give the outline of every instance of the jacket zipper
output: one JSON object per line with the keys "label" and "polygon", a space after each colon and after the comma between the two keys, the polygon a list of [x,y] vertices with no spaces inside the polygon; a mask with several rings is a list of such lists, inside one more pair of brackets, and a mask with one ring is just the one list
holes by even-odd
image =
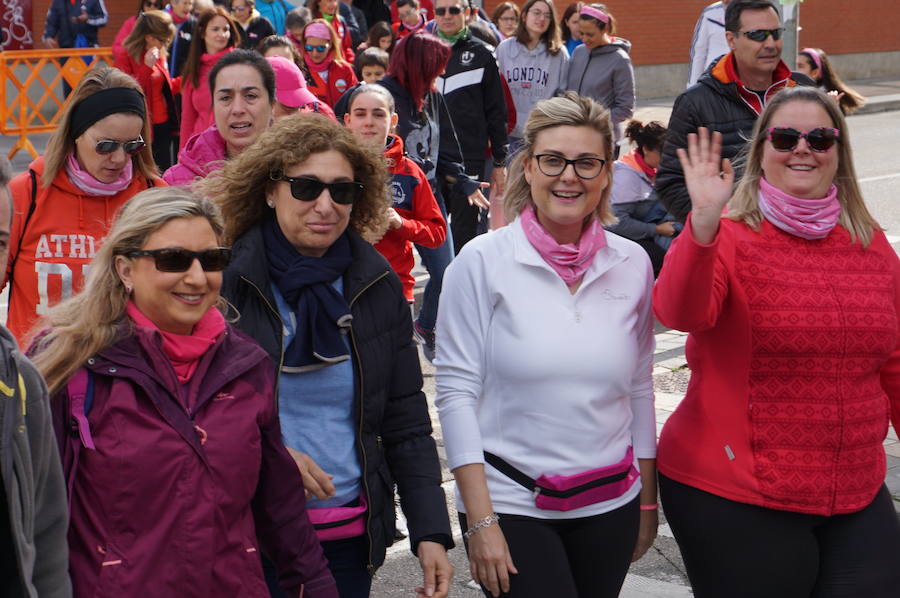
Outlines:
{"label": "jacket zipper", "polygon": [[584,79],[589,68],[590,63],[593,58],[593,51],[589,52],[589,57],[584,70],[582,74],[579,82],[578,91],[579,94],[582,94],[582,88]]}
{"label": "jacket zipper", "polygon": [[283,335],[284,327],[284,323],[279,313],[271,304],[259,288],[259,287],[242,275],[241,279],[255,289],[268,308],[275,316],[280,325],[279,334],[280,345],[278,370],[276,374],[274,384],[275,384],[276,414],[279,410],[279,392],[280,374],[282,369],[284,356],[284,340]]}
{"label": "jacket zipper", "polygon": [[[372,506],[370,491],[367,481],[367,459],[362,437],[362,428],[364,409],[364,394],[363,373],[354,331],[351,324],[350,336],[356,362],[356,368],[359,380],[359,413],[357,433],[357,440],[362,458],[362,480],[364,490],[369,507],[366,514],[366,535],[368,551],[368,557],[367,570],[371,577],[375,577],[375,568],[372,561],[373,549],[371,534]],[[375,284],[388,275],[387,270],[379,276],[372,280],[352,297],[349,303],[351,308],[360,296]]]}

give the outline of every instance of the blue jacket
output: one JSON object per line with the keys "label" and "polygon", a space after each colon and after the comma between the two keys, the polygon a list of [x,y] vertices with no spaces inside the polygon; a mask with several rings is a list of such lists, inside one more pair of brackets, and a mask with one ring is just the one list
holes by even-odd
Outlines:
{"label": "blue jacket", "polygon": [[[74,48],[77,34],[83,34],[88,46],[98,46],[98,29],[108,24],[109,16],[103,0],[75,0],[74,5],[68,0],[52,0],[48,10],[43,38],[56,38],[61,48]],[[86,12],[89,17],[85,22],[76,22],[72,20],[79,17],[82,12]]]}
{"label": "blue jacket", "polygon": [[265,17],[273,26],[277,34],[284,35],[286,30],[285,26],[286,14],[295,8],[295,5],[285,0],[257,0],[255,7],[262,17]]}

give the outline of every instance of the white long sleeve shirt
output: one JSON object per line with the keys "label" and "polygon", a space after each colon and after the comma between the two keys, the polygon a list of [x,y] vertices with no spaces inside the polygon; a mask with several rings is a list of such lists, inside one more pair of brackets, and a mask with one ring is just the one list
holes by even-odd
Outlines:
{"label": "white long sleeve shirt", "polygon": [[694,85],[713,60],[731,51],[725,37],[725,28],[724,23],[725,7],[722,2],[715,2],[703,10],[695,26],[691,45],[689,66],[690,70],[687,87]]}
{"label": "white long sleeve shirt", "polygon": [[[652,373],[654,341],[651,308],[652,269],[644,250],[632,242],[607,232],[608,246],[599,251],[574,295],[527,240],[518,219],[508,226],[472,240],[446,270],[437,323],[437,405],[451,469],[484,461],[483,451],[490,451],[533,478],[543,475],[570,475],[618,463],[633,445],[635,459],[656,457],[656,433]],[[494,511],[550,519],[586,517],[610,511],[631,501],[640,491],[639,480],[622,497],[564,512],[537,509],[530,491],[488,465],[484,466]],[[457,490],[457,509],[466,510]]]}

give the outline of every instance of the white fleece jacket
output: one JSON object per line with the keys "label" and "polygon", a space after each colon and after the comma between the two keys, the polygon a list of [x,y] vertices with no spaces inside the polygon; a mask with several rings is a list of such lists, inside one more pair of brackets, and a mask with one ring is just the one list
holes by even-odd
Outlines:
{"label": "white fleece jacket", "polygon": [[[529,243],[517,219],[511,225],[472,240],[446,270],[437,323],[437,403],[450,467],[483,462],[483,450],[491,451],[533,478],[546,474],[569,475],[617,463],[631,446],[636,458],[655,458],[656,434],[652,372],[654,343],[651,307],[652,270],[646,254],[637,244],[607,232],[608,246],[598,252],[575,295]],[[639,481],[621,497],[566,512],[536,509],[531,492],[486,464],[487,481],[495,512],[551,519],[586,517],[613,510],[633,499],[641,489]],[[465,510],[457,490],[457,509]]]}

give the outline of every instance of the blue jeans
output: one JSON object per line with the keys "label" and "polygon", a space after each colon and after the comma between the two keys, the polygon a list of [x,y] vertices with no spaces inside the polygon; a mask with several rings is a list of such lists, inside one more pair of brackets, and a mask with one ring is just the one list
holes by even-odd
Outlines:
{"label": "blue jeans", "polygon": [[[429,274],[429,279],[424,291],[422,304],[416,320],[420,328],[429,331],[433,331],[435,327],[444,272],[454,257],[453,241],[451,231],[448,224],[447,229],[447,236],[444,243],[436,249],[429,249],[416,244],[415,246],[421,258],[422,262]],[[446,221],[447,213],[443,199],[432,185],[436,200]]]}

